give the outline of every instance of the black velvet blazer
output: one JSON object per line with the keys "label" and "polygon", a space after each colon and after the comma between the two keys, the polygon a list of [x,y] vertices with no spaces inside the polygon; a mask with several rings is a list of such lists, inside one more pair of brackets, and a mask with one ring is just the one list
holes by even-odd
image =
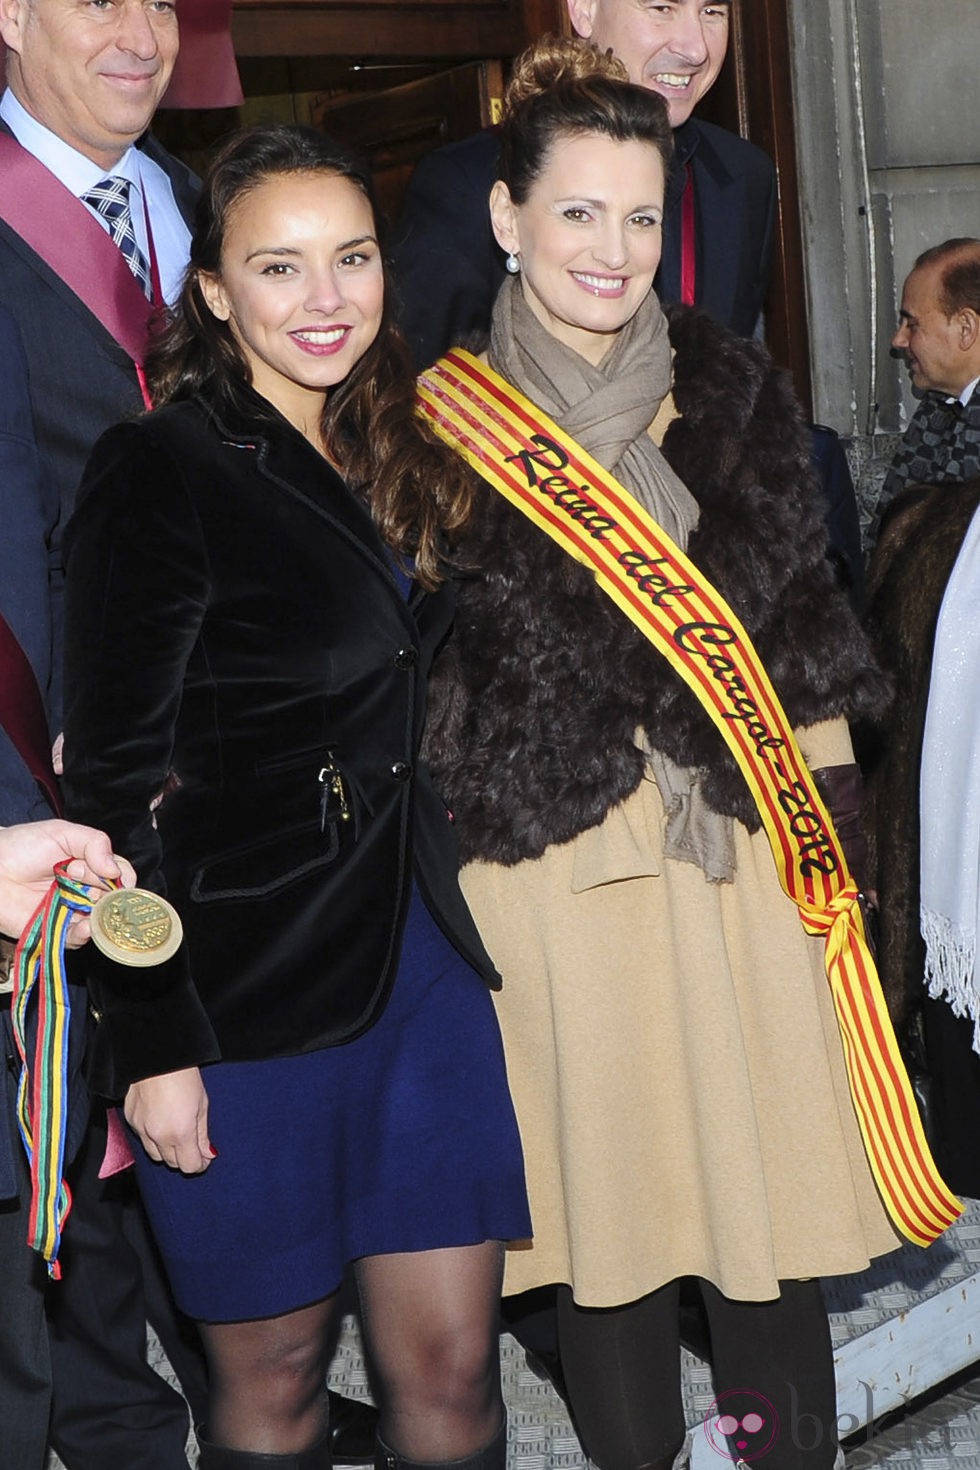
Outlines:
{"label": "black velvet blazer", "polygon": [[[65,796],[72,817],[104,827],[136,868],[141,885],[168,894],[183,918],[186,941],[173,959],[151,969],[128,969],[92,952],[90,986],[101,1019],[93,1051],[92,1081],[115,1097],[133,1080],[216,1059],[246,1059],[307,1051],[353,1038],[377,1019],[393,980],[412,875],[451,940],[490,981],[495,977],[460,894],[451,821],[417,758],[429,665],[452,617],[449,589],[427,596],[415,585],[406,603],[368,510],[309,444],[256,397],[254,417],[221,416],[202,401],[183,402],[105,433],[92,455],[68,538]],[[331,785],[329,767],[340,777],[343,799]],[[168,791],[153,817],[151,799]]]}

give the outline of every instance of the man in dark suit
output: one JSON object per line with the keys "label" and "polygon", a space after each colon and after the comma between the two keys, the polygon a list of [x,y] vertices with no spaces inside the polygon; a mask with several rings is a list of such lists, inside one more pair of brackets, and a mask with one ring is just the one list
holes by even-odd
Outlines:
{"label": "man in dark suit", "polygon": [[[144,135],[170,77],[179,44],[174,10],[131,0],[112,6],[113,24],[104,16],[68,20],[65,6],[48,0],[0,0],[0,32],[7,46],[7,89],[0,101],[0,127],[53,174],[77,200],[109,177],[124,177],[130,184],[130,217],[143,257],[157,262],[162,293],[168,300],[176,296],[187,256],[196,183],[188,169]],[[54,515],[50,539],[55,647],[60,649],[60,539],[90,447],[106,428],[142,405],[134,363],[111,334],[8,221],[0,203],[0,297],[17,320],[28,360],[35,427]],[[60,728],[60,669],[55,661],[51,713],[55,729]]]}
{"label": "man in dark suit", "polygon": [[[41,1470],[47,1442],[50,1392],[49,1348],[41,1310],[41,1263],[26,1246],[28,1181],[15,1124],[15,1050],[11,1026],[9,965],[15,933],[0,926],[11,937],[0,941],[0,1276],[0,1456],[3,1463]],[[25,359],[15,321],[0,306],[0,503],[3,507],[3,524],[0,528],[0,614],[24,648],[35,671],[44,679],[51,658],[41,470],[33,436]],[[25,815],[33,822],[50,815],[45,799],[3,727],[4,703],[10,697],[9,676],[0,690],[0,827],[6,828]]]}
{"label": "man in dark suit", "polygon": [[[183,1401],[145,1362],[145,1312],[141,1262],[125,1238],[123,1206],[104,1199],[97,1177],[104,1113],[82,1139],[86,1101],[77,1074],[85,994],[76,990],[71,1054],[72,1108],[67,1146],[75,1192],[74,1217],[65,1241],[63,1281],[45,1290],[43,1265],[26,1246],[26,1182],[19,1150],[10,1161],[20,1196],[5,1208],[2,1270],[5,1322],[18,1331],[19,1370],[3,1374],[0,1443],[17,1434],[7,1456],[25,1470],[43,1465],[51,1413],[50,1438],[71,1470],[111,1464],[148,1470],[184,1467],[188,1418]],[[139,384],[130,358],[6,218],[0,218],[0,299],[20,333],[16,347],[9,331],[2,379],[7,407],[18,394],[39,451],[31,463],[23,455],[4,483],[4,574],[0,583],[0,608],[23,643],[48,702],[52,730],[60,729],[60,539],[88,451],[104,428],[140,406]],[[143,182],[142,156],[136,148],[170,76],[178,45],[176,17],[164,7],[124,4],[86,19],[52,0],[1,0],[0,33],[7,46],[7,89],[0,101],[0,123],[8,148],[15,142],[65,185],[66,205],[121,167],[134,189]],[[174,289],[190,237],[184,214],[192,202],[192,179],[182,166],[156,151],[141,232],[153,227],[162,278]],[[8,744],[3,750],[4,822],[46,815]],[[10,358],[22,346],[27,366]]]}
{"label": "man in dark suit", "polygon": [[[574,31],[602,49],[611,48],[627,67],[631,81],[657,92],[667,103],[675,139],[675,164],[668,181],[662,260],[655,286],[662,300],[695,303],[744,336],[756,331],[768,285],[776,204],[775,172],[771,160],[760,150],[730,132],[690,116],[717,78],[728,46],[731,0],[671,0],[658,6],[642,6],[635,0],[566,0]],[[493,301],[504,275],[503,256],[492,237],[487,199],[496,174],[496,134],[490,130],[429,154],[417,166],[394,237],[393,254],[402,306],[402,323],[421,369],[457,341],[487,328]]]}
{"label": "man in dark suit", "polygon": [[[34,437],[26,360],[17,324],[7,309],[0,305],[0,538],[0,614],[21,646],[41,688],[48,687],[51,661],[51,636],[45,541],[45,527],[51,517],[51,505]],[[42,819],[51,815],[47,800],[7,735],[2,716],[6,688],[0,691],[0,829],[21,821]]]}
{"label": "man in dark suit", "polygon": [[[7,47],[7,89],[0,101],[0,141],[6,150],[0,174],[0,302],[15,321],[27,361],[0,368],[0,384],[28,386],[38,453],[30,484],[22,461],[19,478],[4,486],[4,505],[16,507],[15,523],[0,526],[0,541],[30,540],[35,560],[43,529],[50,563],[50,602],[30,617],[15,612],[20,636],[35,647],[34,671],[44,683],[48,656],[55,674],[46,692],[51,729],[60,730],[61,540],[88,452],[105,428],[143,407],[131,337],[116,329],[112,309],[136,281],[145,298],[144,325],[152,303],[176,298],[187,259],[196,180],[145,134],[171,75],[178,48],[176,9],[157,0],[116,0],[109,6],[80,6],[63,0],[0,0],[0,36]],[[30,1388],[46,1421],[48,1399],[52,1402],[51,1440],[70,1470],[186,1470],[187,1412],[182,1400],[145,1364],[145,1324],[148,1310],[194,1407],[203,1403],[203,1372],[194,1352],[183,1347],[164,1288],[125,1237],[139,1234],[138,1217],[114,1180],[104,1187],[97,1178],[106,1121],[99,1106],[73,1166],[74,1210],[64,1241],[64,1279],[47,1293],[49,1341],[42,1341],[43,1269],[29,1259],[19,1221],[0,1245],[0,1289],[6,1322],[16,1288],[20,1337],[36,1357],[19,1372],[0,1374],[0,1440],[22,1412],[21,1387]],[[120,273],[107,314],[94,309],[77,279],[70,284],[52,265],[29,208],[44,208],[46,229],[55,237],[82,238],[77,221],[91,231],[90,216],[119,250],[110,254],[108,274]],[[331,1398],[333,1445],[337,1458],[365,1457],[373,1446],[373,1412]],[[44,814],[9,744],[0,757],[25,802],[4,811],[6,823]],[[14,169],[34,170],[38,185],[5,190]],[[0,1458],[20,1470],[35,1470],[25,1448]],[[12,580],[0,580],[0,612],[12,594]],[[105,272],[91,260],[81,263],[90,278]],[[144,1308],[145,1270],[153,1298]],[[45,615],[53,622],[49,656]]]}

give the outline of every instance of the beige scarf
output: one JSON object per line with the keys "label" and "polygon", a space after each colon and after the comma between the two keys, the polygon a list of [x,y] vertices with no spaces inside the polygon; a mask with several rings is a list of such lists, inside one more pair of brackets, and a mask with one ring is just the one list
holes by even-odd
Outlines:
{"label": "beige scarf", "polygon": [[[656,295],[650,291],[635,316],[620,330],[600,365],[593,365],[553,337],[528,307],[519,278],[508,278],[500,289],[493,313],[488,357],[491,366],[548,414],[625,487],[680,547],[685,548],[698,519],[698,505],[647,432],[671,386],[671,356],[666,322]],[[731,881],[735,867],[732,821],[707,807],[700,790],[699,772],[680,768],[663,753],[645,748],[667,814],[665,849],[668,856],[700,865],[710,881]]]}

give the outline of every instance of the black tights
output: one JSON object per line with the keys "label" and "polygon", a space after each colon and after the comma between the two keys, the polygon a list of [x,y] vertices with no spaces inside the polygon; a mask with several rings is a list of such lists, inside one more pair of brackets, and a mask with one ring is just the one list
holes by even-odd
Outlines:
{"label": "black tights", "polygon": [[[771,1302],[741,1302],[728,1299],[709,1283],[700,1283],[709,1322],[716,1404],[707,1428],[714,1447],[733,1461],[745,1454],[753,1470],[831,1470],[836,1456],[836,1397],[829,1327],[818,1281],[784,1281],[779,1298]],[[558,1331],[562,1364],[577,1426],[588,1455],[601,1470],[667,1470],[684,1440],[685,1428],[680,1389],[679,1280],[635,1302],[613,1309],[578,1308],[567,1286],[558,1287]],[[726,1441],[720,1415],[743,1421],[755,1411],[766,1422],[758,1429],[752,1419]]]}
{"label": "black tights", "polygon": [[[380,1435],[387,1445],[405,1459],[426,1462],[462,1459],[480,1451],[494,1438],[502,1422],[497,1325],[503,1254],[498,1242],[483,1245],[365,1258],[356,1267],[366,1345],[379,1377],[381,1402]],[[274,1454],[299,1453],[317,1442],[327,1427],[326,1372],[337,1297],[275,1318],[227,1324],[200,1324],[210,1367],[209,1440],[227,1448]]]}

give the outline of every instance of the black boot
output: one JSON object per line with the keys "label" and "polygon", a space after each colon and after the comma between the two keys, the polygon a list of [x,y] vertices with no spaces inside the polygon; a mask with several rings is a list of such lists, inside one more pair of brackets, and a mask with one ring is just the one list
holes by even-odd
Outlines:
{"label": "black boot", "polygon": [[[202,1457],[200,1464],[202,1470],[233,1470],[238,1465],[244,1470],[252,1463],[256,1466],[280,1466],[282,1470],[322,1470],[333,1465],[368,1464],[373,1460],[377,1429],[378,1411],[369,1401],[361,1399],[352,1399],[328,1389],[329,1419],[326,1438],[299,1456],[256,1455],[250,1460],[248,1452],[236,1452],[209,1444],[198,1434]],[[223,1460],[222,1455],[246,1457]]]}
{"label": "black boot", "polygon": [[[378,1436],[375,1457],[375,1470],[506,1470],[507,1422],[505,1417],[497,1434],[483,1449],[470,1456],[450,1461],[421,1462],[408,1459],[392,1450]],[[216,1470],[224,1470],[223,1466]]]}
{"label": "black boot", "polygon": [[250,1451],[235,1450],[207,1442],[199,1430],[197,1437],[200,1450],[199,1470],[333,1470],[328,1436],[324,1436],[314,1445],[303,1451],[284,1454],[272,1454]]}
{"label": "black boot", "polygon": [[372,1463],[377,1433],[378,1409],[365,1399],[354,1399],[338,1393],[328,1389],[329,1413],[328,1430],[329,1446],[334,1464],[343,1465]]}

